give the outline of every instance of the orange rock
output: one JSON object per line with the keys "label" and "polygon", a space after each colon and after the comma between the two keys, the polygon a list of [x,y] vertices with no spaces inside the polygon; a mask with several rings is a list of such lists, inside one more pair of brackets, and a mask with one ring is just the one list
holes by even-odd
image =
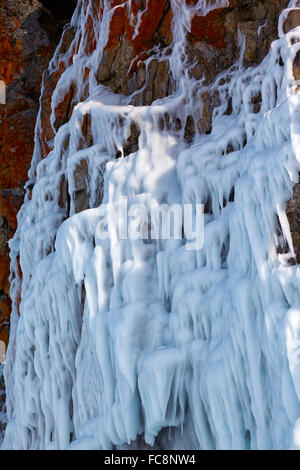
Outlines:
{"label": "orange rock", "polygon": [[222,48],[226,47],[226,43],[224,42],[225,30],[224,24],[225,24],[226,15],[229,13],[227,8],[212,10],[206,17],[195,15],[192,21],[191,28],[190,36],[193,42],[205,42],[213,46],[218,48]]}
{"label": "orange rock", "polygon": [[[0,247],[3,251],[0,258],[0,339],[8,333],[1,329],[1,321],[9,316],[10,305],[8,298],[9,263],[7,241],[13,234],[16,227],[16,216],[23,199],[23,190],[33,151],[35,121],[38,109],[42,73],[47,66],[59,37],[56,19],[43,10],[39,1],[6,0],[4,8],[2,1],[0,7],[0,79],[7,83],[7,104],[0,107],[0,216],[4,221],[4,228],[0,230]],[[117,93],[130,94],[136,91],[134,105],[149,104],[172,93],[174,85],[167,54],[165,60],[159,62],[153,53],[154,46],[162,50],[172,44],[172,12],[169,0],[125,0],[110,0],[111,14],[108,38],[97,75],[97,80]],[[208,85],[221,71],[231,66],[239,54],[237,29],[239,25],[246,38],[244,61],[246,66],[259,63],[268,51],[272,40],[276,38],[278,16],[281,10],[287,6],[289,0],[230,0],[227,7],[213,10],[205,16],[195,15],[192,21],[187,43],[187,56],[194,68],[189,71],[196,80],[204,76]],[[75,32],[72,27],[64,31],[59,51],[56,57],[56,67],[44,74],[44,90],[41,99],[41,126],[37,134],[42,158],[47,157],[51,148],[51,142],[58,128],[69,120],[77,100],[84,99],[88,94],[88,87],[84,92],[84,96],[77,96],[77,88],[73,82],[54,111],[56,121],[53,129],[50,122],[52,96],[59,80],[65,70],[72,62],[80,41],[73,41]],[[92,7],[81,35],[83,49],[87,55],[93,54],[99,39],[96,35],[97,27],[104,8],[104,0],[84,0],[81,5],[85,13]],[[204,115],[197,123],[190,121],[186,123],[186,138],[191,140],[197,125],[200,132],[209,132],[214,97],[207,96],[204,101]],[[136,132],[132,134],[124,146],[124,155],[137,149]],[[61,181],[61,204],[67,204],[67,182]],[[78,186],[78,207],[85,207],[84,192],[86,188]],[[289,19],[292,25],[298,22],[299,13],[295,12]],[[88,122],[84,124],[86,141],[83,145],[89,145]],[[182,0],[192,7],[197,4],[197,0]],[[51,8],[55,2],[41,0]],[[89,69],[85,69],[84,78],[88,82]],[[258,27],[263,27],[263,33],[257,38]],[[147,69],[144,62],[150,58]],[[68,50],[68,61],[64,61]],[[62,1],[61,9],[67,3]]]}

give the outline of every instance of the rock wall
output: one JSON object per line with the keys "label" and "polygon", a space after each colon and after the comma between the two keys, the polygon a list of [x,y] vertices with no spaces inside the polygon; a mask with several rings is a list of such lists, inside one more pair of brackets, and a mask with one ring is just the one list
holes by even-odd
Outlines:
{"label": "rock wall", "polygon": [[[64,2],[64,6],[69,3],[69,8],[61,11],[54,8],[60,2],[40,2],[36,0],[0,0],[0,79],[6,84],[6,104],[0,104],[0,279],[0,339],[7,342],[9,330],[8,325],[10,308],[9,291],[9,251],[7,242],[12,236],[16,228],[17,220],[17,213],[23,201],[25,185],[34,147],[34,129],[39,106],[39,100],[43,73],[47,68],[61,35],[63,26],[68,20],[76,2]],[[45,6],[52,8],[53,12],[49,11]]]}

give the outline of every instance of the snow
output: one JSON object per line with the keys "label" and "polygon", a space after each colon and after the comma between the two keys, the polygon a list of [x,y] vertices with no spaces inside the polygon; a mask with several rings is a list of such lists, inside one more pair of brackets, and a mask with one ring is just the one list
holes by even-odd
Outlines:
{"label": "snow", "polygon": [[[18,229],[11,243],[13,308],[11,334],[5,369],[7,392],[8,422],[3,449],[101,449],[124,448],[143,434],[147,445],[180,449],[277,449],[300,448],[300,384],[299,377],[300,365],[295,358],[300,347],[300,270],[288,262],[294,256],[285,206],[298,179],[300,160],[300,96],[292,79],[293,58],[300,48],[300,29],[296,28],[273,43],[270,52],[260,66],[244,70],[240,59],[232,69],[220,75],[212,86],[220,91],[221,103],[214,113],[212,132],[208,135],[196,135],[192,145],[187,145],[181,131],[161,130],[161,120],[166,113],[176,119],[179,108],[182,120],[199,112],[199,84],[189,78],[184,52],[184,41],[194,10],[204,15],[211,9],[227,5],[227,1],[212,2],[201,0],[191,8],[176,0],[170,0],[173,11],[174,46],[170,61],[177,86],[174,94],[147,107],[131,107],[127,97],[114,95],[96,83],[92,72],[89,77],[90,97],[75,107],[71,120],[58,130],[51,154],[41,162],[37,143],[29,176],[34,185],[31,199],[28,195],[18,217]],[[97,188],[104,178],[104,201],[116,210],[122,197],[131,205],[138,201],[174,204],[209,204],[212,210],[205,215],[204,247],[196,251],[186,250],[186,240],[161,240],[103,239],[103,213],[95,206]],[[106,0],[103,17],[94,23],[97,48],[90,57],[84,54],[84,25],[89,11],[81,7],[81,0],[71,22],[78,28],[74,42],[78,47],[76,58],[60,79],[52,101],[52,110],[70,81],[74,81],[79,92],[84,88],[83,73],[86,66],[96,71],[107,35],[109,13]],[[73,170],[83,158],[88,162],[91,208],[75,215]],[[125,158],[115,159],[116,149],[121,149],[133,121],[140,127],[139,150]],[[64,174],[69,183],[71,217],[65,220],[65,210],[59,206],[60,181]],[[86,114],[91,115],[93,146],[80,151],[81,125]],[[289,248],[285,254],[277,254],[277,220]],[[18,274],[18,256],[23,275],[19,318],[16,310],[20,281]],[[254,115],[250,99],[262,93],[262,109]],[[233,111],[231,115],[223,115],[231,97]],[[111,216],[107,226],[113,232],[114,222]],[[68,136],[69,147],[63,147]],[[55,57],[50,66],[56,68]]]}

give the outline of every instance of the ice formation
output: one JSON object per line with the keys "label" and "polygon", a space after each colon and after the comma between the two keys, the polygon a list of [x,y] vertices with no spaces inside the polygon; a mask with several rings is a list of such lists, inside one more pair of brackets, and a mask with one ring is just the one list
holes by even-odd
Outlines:
{"label": "ice formation", "polygon": [[0,366],[0,444],[1,446],[3,441],[4,435],[4,431],[7,420],[5,409],[5,388],[3,372],[4,367],[2,363]]}
{"label": "ice formation", "polygon": [[[220,92],[221,104],[214,111],[212,132],[208,135],[197,134],[191,146],[183,138],[183,130],[168,130],[161,124],[166,114],[184,119],[199,112],[201,84],[189,77],[184,50],[185,40],[192,15],[196,10],[205,15],[209,9],[226,6],[228,1],[199,0],[196,5],[188,6],[180,0],[171,0],[174,39],[170,61],[177,88],[173,94],[148,106],[128,106],[129,97],[114,94],[96,82],[93,72],[84,78],[85,67],[96,71],[107,37],[109,12],[107,0],[102,15],[95,19],[93,26],[98,45],[90,56],[84,53],[84,26],[91,2],[80,0],[72,20],[77,32],[70,49],[76,48],[76,57],[60,79],[52,99],[52,108],[64,94],[64,87],[73,79],[80,94],[89,79],[90,96],[76,106],[69,122],[63,125],[56,134],[53,149],[46,159],[40,160],[37,143],[29,177],[34,186],[31,197],[28,192],[19,216],[17,233],[11,242],[13,311],[10,343],[6,363],[8,424],[3,449],[101,449],[124,448],[142,436],[148,445],[169,449],[284,449],[300,447],[300,366],[296,360],[300,337],[300,268],[289,263],[293,250],[285,206],[298,179],[300,159],[300,95],[293,80],[292,64],[300,45],[300,28],[283,35],[282,26],[284,11],[279,22],[279,38],[261,64],[254,68],[244,69],[241,60],[217,78],[212,86]],[[102,239],[102,214],[96,203],[98,190],[104,179],[103,201],[116,209],[122,196],[130,202],[155,200],[159,203],[200,203],[209,205],[205,218],[205,244],[199,251],[186,251],[184,240],[161,240],[157,241]],[[74,169],[83,159],[88,161],[90,208],[75,215],[74,200]],[[115,149],[121,149],[133,121],[140,128],[139,149],[127,157],[115,158]],[[87,114],[91,115],[93,146],[80,150],[82,121]],[[65,222],[65,209],[59,205],[59,188],[63,174],[69,182],[70,216]],[[253,112],[252,98],[260,93],[263,105],[258,113]],[[23,274],[19,317],[16,311],[20,286],[18,262]],[[278,254],[278,236],[286,240],[287,250]],[[224,114],[230,98],[233,114]],[[243,38],[240,34],[241,56],[243,51]],[[56,68],[55,56],[50,67]]]}

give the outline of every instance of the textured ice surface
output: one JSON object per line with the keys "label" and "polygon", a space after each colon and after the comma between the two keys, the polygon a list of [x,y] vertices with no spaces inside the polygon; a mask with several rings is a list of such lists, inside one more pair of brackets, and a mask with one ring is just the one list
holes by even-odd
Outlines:
{"label": "textured ice surface", "polygon": [[[211,135],[197,135],[192,146],[187,146],[180,131],[161,130],[161,120],[166,112],[172,117],[196,116],[199,109],[199,84],[189,78],[184,55],[184,44],[193,9],[205,13],[209,8],[227,6],[227,1],[209,2],[200,0],[195,7],[187,7],[179,0],[172,0],[174,41],[171,65],[177,85],[175,94],[148,107],[128,107],[128,98],[114,95],[96,83],[90,73],[90,98],[75,107],[71,120],[56,135],[54,149],[46,160],[40,162],[38,145],[33,158],[30,179],[35,182],[31,200],[28,196],[19,215],[19,228],[11,244],[13,309],[11,337],[6,366],[8,422],[3,448],[51,448],[108,449],[128,445],[142,435],[147,444],[168,448],[230,449],[295,448],[300,446],[300,378],[300,367],[295,359],[300,337],[300,269],[288,262],[293,255],[285,205],[298,178],[300,158],[300,96],[291,80],[293,59],[300,48],[300,28],[293,30],[272,44],[270,52],[259,67],[244,70],[240,61],[218,78],[212,86],[218,89],[222,98],[221,106],[215,110]],[[210,208],[205,217],[205,242],[202,249],[195,252],[185,250],[185,241],[101,240],[101,214],[98,207],[74,215],[73,169],[83,158],[89,163],[91,207],[96,199],[97,188],[104,177],[104,201],[117,206],[121,197],[127,197],[130,203],[155,199],[158,203],[204,203]],[[107,35],[108,10],[94,25],[98,46],[91,56],[83,55],[84,25],[88,12],[78,7],[71,22],[78,30],[74,41],[78,47],[76,59],[61,77],[53,97],[53,109],[69,79],[75,81],[79,90],[85,86],[83,75],[87,65],[96,71]],[[121,147],[133,121],[140,126],[139,150],[125,158],[115,159],[115,149]],[[68,176],[72,217],[61,223],[66,214],[59,206],[59,183],[63,174]],[[94,145],[78,152],[82,120],[87,113],[91,114]],[[16,312],[18,289],[18,255],[23,274],[20,318]],[[285,254],[277,254],[279,231],[288,246]],[[253,113],[252,98],[262,94],[261,111]],[[224,115],[230,98],[232,102],[232,115]],[[63,144],[68,136],[71,140],[66,150]]]}

